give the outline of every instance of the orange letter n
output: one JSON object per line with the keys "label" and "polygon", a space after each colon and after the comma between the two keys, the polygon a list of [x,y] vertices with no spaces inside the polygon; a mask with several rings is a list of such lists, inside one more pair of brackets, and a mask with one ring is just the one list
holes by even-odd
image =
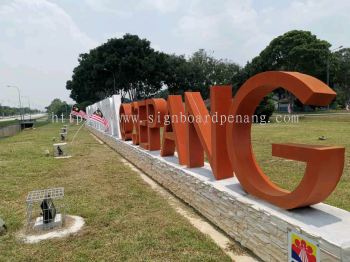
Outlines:
{"label": "orange letter n", "polygon": [[228,178],[233,176],[233,171],[226,146],[226,123],[232,99],[232,86],[213,86],[210,90],[211,100],[211,116],[209,113],[199,92],[185,92],[185,103],[187,118],[187,161],[188,167],[199,167],[204,165],[204,152],[205,152],[211,166],[213,174],[217,180]]}

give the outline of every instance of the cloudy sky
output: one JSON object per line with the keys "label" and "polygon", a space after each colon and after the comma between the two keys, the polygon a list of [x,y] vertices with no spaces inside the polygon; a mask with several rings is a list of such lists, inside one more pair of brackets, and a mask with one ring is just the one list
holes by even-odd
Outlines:
{"label": "cloudy sky", "polygon": [[[33,106],[40,109],[49,104],[52,99],[57,97],[70,102],[69,93],[65,88],[65,83],[71,76],[72,70],[77,64],[77,56],[113,37],[120,37],[126,33],[136,34],[151,41],[153,48],[170,53],[183,54],[187,55],[201,48],[212,51],[216,57],[230,59],[242,65],[255,56],[275,37],[293,29],[310,30],[320,38],[328,41],[335,47],[342,46],[350,46],[350,34],[348,28],[350,21],[350,0],[300,0],[294,1],[278,0],[201,0],[74,0],[0,0],[0,103],[17,105],[16,90],[5,85],[17,85],[25,97],[29,96]],[[29,102],[24,97],[24,105]]]}

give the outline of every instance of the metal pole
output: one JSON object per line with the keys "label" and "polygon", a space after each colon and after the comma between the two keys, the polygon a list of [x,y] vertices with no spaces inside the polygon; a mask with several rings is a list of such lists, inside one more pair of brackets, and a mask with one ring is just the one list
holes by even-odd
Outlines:
{"label": "metal pole", "polygon": [[329,86],[329,76],[330,62],[330,54],[328,54],[327,61],[327,86]]}
{"label": "metal pole", "polygon": [[30,120],[31,122],[31,107],[30,98],[28,97],[29,110]]}
{"label": "metal pole", "polygon": [[[342,45],[337,48],[330,50],[330,53],[328,53],[327,60],[327,86],[331,85],[330,84],[330,57],[332,53],[344,47]],[[328,105],[328,110],[330,109],[330,105]]]}
{"label": "metal pole", "polygon": [[337,48],[330,50],[330,52],[327,57],[327,86],[329,86],[330,82],[329,84],[330,80],[330,57],[332,53],[344,47],[342,45]]}
{"label": "metal pole", "polygon": [[7,87],[12,87],[17,89],[18,93],[19,103],[19,107],[20,107],[19,109],[21,122],[23,119],[22,112],[22,108],[21,97],[20,90],[17,86],[7,85]]}
{"label": "metal pole", "polygon": [[28,102],[29,110],[29,116],[30,116],[29,120],[31,121],[31,108],[30,97],[28,96],[23,96],[23,98],[27,98]]}

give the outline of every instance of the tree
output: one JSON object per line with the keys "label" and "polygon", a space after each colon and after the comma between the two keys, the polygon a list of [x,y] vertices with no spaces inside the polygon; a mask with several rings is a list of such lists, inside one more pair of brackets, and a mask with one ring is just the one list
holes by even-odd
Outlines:
{"label": "tree", "polygon": [[241,84],[254,75],[261,72],[268,71],[284,70],[285,71],[295,71],[311,75],[326,82],[327,66],[327,60],[330,54],[331,54],[329,49],[331,45],[326,41],[319,39],[309,31],[293,30],[275,38],[270,43],[261,53],[250,62],[249,61],[240,73],[240,82]]}
{"label": "tree", "polygon": [[11,116],[19,114],[21,112],[24,114],[33,114],[38,113],[41,111],[36,109],[31,109],[28,107],[21,108],[21,110],[18,108],[14,107],[4,106],[0,104],[0,116]]}
{"label": "tree", "polygon": [[47,111],[49,114],[53,114],[59,116],[63,115],[62,114],[66,117],[70,114],[71,108],[72,107],[65,102],[66,101],[61,101],[60,99],[56,98],[51,102],[49,106],[45,107]]}
{"label": "tree", "polygon": [[[292,30],[272,40],[268,46],[256,57],[252,61],[247,63],[243,70],[240,71],[239,80],[239,84],[240,86],[250,77],[258,73],[266,71],[277,71],[281,70],[286,71],[295,71],[307,74],[326,82],[327,72],[327,61],[331,53],[329,49],[331,45],[326,41],[319,39],[309,31]],[[286,94],[280,91],[283,89],[279,89],[274,92],[279,95],[287,96],[291,103],[296,102],[296,99],[290,94]]]}
{"label": "tree", "polygon": [[186,59],[184,55],[177,56],[173,54],[171,55],[166,55],[164,61],[164,84],[167,89],[169,94],[176,95],[183,95],[185,91],[189,90],[193,88],[193,84],[196,74],[190,64]]}
{"label": "tree", "polygon": [[336,103],[343,108],[347,105],[345,104],[350,104],[350,48],[343,48],[333,54],[332,59],[332,68],[335,69],[331,71],[334,75],[332,79],[332,83],[334,83],[334,87],[337,93]]}
{"label": "tree", "polygon": [[19,109],[19,108],[12,107],[6,106],[2,106],[0,103],[0,116],[12,116],[18,114],[20,110]]}
{"label": "tree", "polygon": [[165,73],[164,83],[168,90],[169,94],[182,94],[186,91],[196,91],[200,92],[203,98],[208,99],[210,92],[210,86],[215,85],[224,85],[230,84],[236,87],[237,78],[240,67],[239,65],[230,61],[221,59],[217,59],[203,49],[201,49],[194,53],[187,59],[183,56],[171,55],[166,55],[164,67],[166,68]]}
{"label": "tree", "polygon": [[275,108],[272,96],[271,94],[267,96],[263,98],[263,99],[258,106],[255,111],[255,116],[257,116],[257,119],[254,119],[254,121],[267,123],[272,115],[274,111]]}
{"label": "tree", "polygon": [[73,71],[73,75],[71,80],[67,81],[66,88],[71,91],[71,96],[76,102],[80,103],[88,101],[92,103],[114,94],[119,93],[124,101],[126,96],[133,100],[150,97],[156,95],[162,89],[166,88],[170,94],[182,94],[187,90],[200,91],[205,100],[209,95],[209,86],[217,84],[232,84],[240,69],[238,65],[227,60],[220,60],[215,58],[202,49],[196,52],[187,60],[184,56],[170,55],[153,50],[150,46],[150,42],[135,35],[126,34],[123,38],[114,38],[92,50],[88,53],[79,55],[79,64]]}
{"label": "tree", "polygon": [[293,30],[275,38],[271,42],[266,48],[245,67],[246,72],[249,77],[260,72],[274,70],[295,71],[311,75],[326,82],[327,59],[330,54],[329,49],[331,45],[326,41],[319,39],[309,31]]}
{"label": "tree", "polygon": [[72,80],[67,81],[66,88],[71,91],[71,97],[79,103],[86,101],[95,102],[116,93],[120,93],[124,98],[127,94],[132,100],[149,97],[157,93],[163,87],[164,71],[164,66],[166,55],[151,48],[149,40],[141,39],[135,35],[126,34],[121,38],[114,38],[109,40],[100,46],[92,50],[87,54],[83,54],[79,56],[79,65],[74,69],[73,73]]}
{"label": "tree", "polygon": [[192,81],[190,81],[192,85],[191,88],[194,91],[200,91],[204,99],[208,98],[210,93],[208,92],[210,91],[209,87],[215,85],[226,85],[228,84],[235,85],[237,81],[237,78],[240,67],[239,65],[228,60],[218,59],[214,58],[213,55],[208,53],[205,50],[201,49],[191,56],[188,61],[190,70],[192,71],[193,77]]}

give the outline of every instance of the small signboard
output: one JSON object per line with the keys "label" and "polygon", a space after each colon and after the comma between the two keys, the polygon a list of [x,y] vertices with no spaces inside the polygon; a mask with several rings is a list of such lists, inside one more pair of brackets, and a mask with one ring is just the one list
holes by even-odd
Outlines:
{"label": "small signboard", "polygon": [[310,239],[299,233],[292,231],[291,230],[288,234],[288,261],[291,262],[320,262],[319,246],[316,242]]}

